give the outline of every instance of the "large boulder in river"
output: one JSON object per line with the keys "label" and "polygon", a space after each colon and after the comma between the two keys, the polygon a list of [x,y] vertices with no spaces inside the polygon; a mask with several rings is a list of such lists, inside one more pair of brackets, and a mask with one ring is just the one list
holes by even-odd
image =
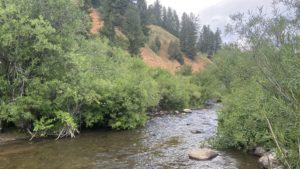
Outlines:
{"label": "large boulder in river", "polygon": [[197,149],[190,151],[188,155],[190,159],[203,161],[208,160],[210,160],[218,156],[219,155],[218,152],[215,151],[211,149],[205,148],[201,149]]}
{"label": "large boulder in river", "polygon": [[267,151],[262,147],[256,147],[254,152],[254,156],[255,155],[259,157],[261,157],[265,154],[266,154]]}
{"label": "large boulder in river", "polygon": [[276,157],[276,153],[274,152],[268,152],[270,153],[265,153],[259,160],[259,162],[262,166],[264,169],[280,169],[283,167],[281,167],[279,162]]}
{"label": "large boulder in river", "polygon": [[186,113],[192,113],[192,110],[190,109],[184,109],[183,112]]}

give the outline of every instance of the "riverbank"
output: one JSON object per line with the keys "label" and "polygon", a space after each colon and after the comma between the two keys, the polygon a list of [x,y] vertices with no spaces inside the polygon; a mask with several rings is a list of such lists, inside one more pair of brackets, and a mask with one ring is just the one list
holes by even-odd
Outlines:
{"label": "riverbank", "polygon": [[[215,110],[211,109],[205,109],[186,114],[176,114],[153,117],[147,123],[144,127],[133,130],[122,131],[104,130],[84,131],[74,139],[62,139],[57,141],[50,139],[44,139],[37,142],[19,141],[1,145],[0,149],[3,155],[0,155],[0,169],[14,168],[49,169],[55,168],[66,169],[72,168],[76,169],[87,168],[104,168],[108,169],[127,168],[139,169],[140,168],[164,168],[168,169],[177,168],[183,168],[196,169],[200,168],[211,169],[219,168],[230,169],[236,169],[240,168],[247,169],[259,169],[258,158],[238,151],[220,151],[219,156],[210,161],[200,161],[190,160],[188,156],[188,152],[193,149],[201,147],[199,142],[207,140],[215,135],[217,127],[217,115]],[[198,129],[200,133],[191,132]]]}
{"label": "riverbank", "polygon": [[[12,128],[11,129],[7,129],[3,132],[0,132],[0,145],[5,144],[7,144],[15,141],[22,140],[29,140],[31,137],[28,133],[19,131],[18,129]],[[185,109],[181,111],[161,111],[149,113],[146,114],[151,118],[154,118],[158,116],[174,115],[178,115],[182,114],[182,115],[190,113],[192,113],[193,110],[197,110],[195,109]],[[207,110],[203,108],[204,109],[197,109],[200,110]],[[52,138],[55,139],[55,138],[56,137]]]}
{"label": "riverbank", "polygon": [[4,144],[12,143],[12,142],[20,140],[29,140],[30,136],[25,133],[17,131],[19,130],[14,129],[10,129],[2,133],[0,133],[0,146]]}

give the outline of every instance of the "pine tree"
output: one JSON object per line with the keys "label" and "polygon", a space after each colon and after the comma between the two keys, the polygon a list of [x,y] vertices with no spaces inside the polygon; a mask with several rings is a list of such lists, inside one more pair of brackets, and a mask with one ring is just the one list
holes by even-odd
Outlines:
{"label": "pine tree", "polygon": [[180,23],[178,15],[176,11],[169,7],[168,8],[164,7],[161,5],[159,0],[156,0],[154,4],[149,6],[148,11],[148,24],[152,24],[160,26],[165,29],[169,32],[178,37],[179,35],[180,27]]}
{"label": "pine tree", "polygon": [[114,41],[115,35],[115,27],[121,27],[122,25],[125,21],[126,20],[125,13],[128,7],[131,2],[130,0],[103,0],[102,5],[103,14],[103,18],[105,22],[104,27],[102,31],[102,33],[106,36],[112,41]]}
{"label": "pine tree", "polygon": [[158,25],[162,25],[162,7],[163,9],[162,5],[161,5],[159,0],[156,0],[153,5],[150,5],[148,9],[149,19],[149,23],[151,24]]}
{"label": "pine tree", "polygon": [[187,13],[183,13],[181,20],[181,30],[180,34],[181,48],[183,52],[186,52],[186,48],[188,44],[188,38],[187,40],[188,34],[188,17]]}
{"label": "pine tree", "polygon": [[216,52],[220,49],[221,49],[222,40],[221,35],[221,31],[218,27],[214,35],[215,40],[214,38],[215,42],[214,51]]}
{"label": "pine tree", "polygon": [[194,56],[195,58],[197,52],[196,48],[197,38],[197,18],[192,14],[189,15],[185,13],[184,12],[182,16],[181,31],[180,33],[181,47],[182,50],[189,58],[194,59]]}
{"label": "pine tree", "polygon": [[175,28],[175,25],[173,13],[171,8],[168,8],[167,13],[167,14],[166,29],[171,33],[174,35],[175,35],[175,30],[174,32]]}
{"label": "pine tree", "polygon": [[174,26],[174,35],[178,37],[179,36],[180,28],[180,23],[178,15],[176,11],[174,10],[173,11]]}
{"label": "pine tree", "polygon": [[200,52],[205,53],[206,53],[211,56],[218,51],[221,47],[222,41],[221,37],[221,33],[220,29],[217,29],[217,31],[215,33],[211,30],[209,25],[204,25],[200,33],[199,39],[197,44],[197,48]]}
{"label": "pine tree", "polygon": [[166,29],[167,29],[168,25],[168,20],[167,11],[166,7],[163,7],[162,14],[162,24],[160,26]]}
{"label": "pine tree", "polygon": [[127,10],[125,14],[126,19],[124,24],[123,27],[128,39],[129,39],[129,52],[132,54],[139,54],[139,50],[143,45],[145,40],[145,36],[144,36],[141,24],[141,20],[139,11],[138,10],[135,6],[131,5],[127,8]]}
{"label": "pine tree", "polygon": [[214,32],[211,30],[209,24],[208,26],[208,30],[207,35],[208,33],[207,39],[208,37],[207,42],[207,50],[208,56],[212,56],[215,52],[214,50],[215,44],[215,39]]}
{"label": "pine tree", "polygon": [[137,0],[137,7],[139,11],[141,20],[141,24],[143,31],[144,34],[147,35],[148,35],[149,29],[148,30],[147,26],[149,23],[149,16],[147,4],[146,0]]}

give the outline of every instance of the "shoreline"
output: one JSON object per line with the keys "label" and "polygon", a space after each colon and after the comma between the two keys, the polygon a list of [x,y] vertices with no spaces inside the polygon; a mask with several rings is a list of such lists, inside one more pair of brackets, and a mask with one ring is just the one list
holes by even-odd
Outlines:
{"label": "shoreline", "polygon": [[16,141],[29,139],[30,137],[24,132],[25,133],[21,132],[20,132],[15,129],[11,130],[10,130],[0,133],[0,146],[2,145],[11,143]]}

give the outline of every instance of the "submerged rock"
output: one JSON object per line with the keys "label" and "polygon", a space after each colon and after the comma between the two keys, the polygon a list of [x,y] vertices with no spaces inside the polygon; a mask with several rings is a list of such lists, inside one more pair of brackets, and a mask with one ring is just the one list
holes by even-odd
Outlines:
{"label": "submerged rock", "polygon": [[281,167],[279,162],[276,157],[276,153],[275,152],[271,152],[269,153],[265,153],[259,160],[260,163],[264,169],[280,169],[283,167]]}
{"label": "submerged rock", "polygon": [[211,149],[205,148],[201,149],[197,149],[190,151],[188,155],[190,159],[203,161],[208,160],[210,160],[218,156],[219,155],[218,152],[215,151]]}
{"label": "submerged rock", "polygon": [[200,134],[204,132],[200,130],[199,130],[192,130],[191,133],[194,134]]}

